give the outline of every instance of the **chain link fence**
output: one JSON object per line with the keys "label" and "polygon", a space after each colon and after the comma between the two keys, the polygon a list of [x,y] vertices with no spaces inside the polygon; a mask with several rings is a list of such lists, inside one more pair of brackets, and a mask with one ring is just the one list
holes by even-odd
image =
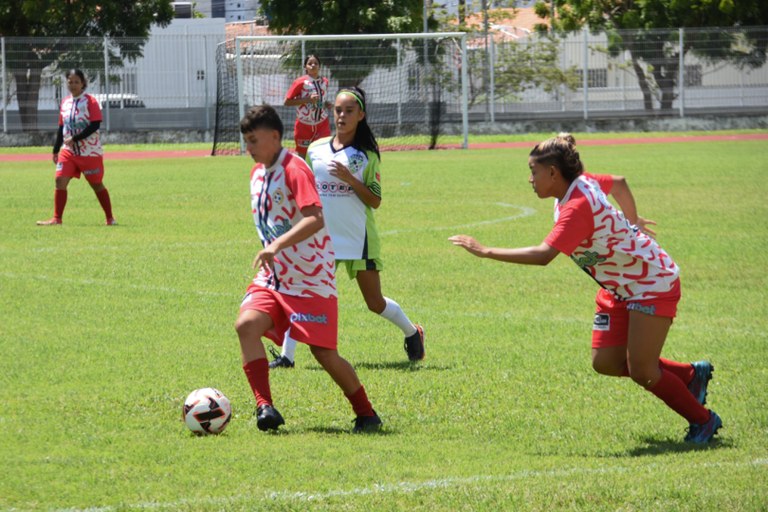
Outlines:
{"label": "chain link fence", "polygon": [[[743,27],[738,29],[728,28],[623,31],[595,34],[585,31],[565,35],[511,34],[473,34],[468,38],[470,132],[472,123],[540,119],[585,119],[634,117],[686,117],[706,113],[711,114],[768,113],[768,65],[766,61],[768,27]],[[183,35],[154,35],[144,43],[135,39],[44,38],[0,38],[0,99],[3,134],[53,132],[57,122],[59,101],[67,94],[64,72],[71,67],[83,68],[89,80],[88,92],[97,96],[104,111],[103,132],[139,132],[154,133],[166,130],[199,132],[201,140],[211,140],[214,126],[216,97],[216,47],[223,41],[224,35],[187,34]],[[445,99],[449,120],[459,99],[446,92]]]}
{"label": "chain link fence", "polygon": [[[566,116],[588,119],[606,116],[685,116],[689,114],[711,112],[768,111],[768,66],[766,62],[768,27],[751,27],[740,29],[679,29],[632,31],[592,34],[586,30],[561,37],[534,35],[524,38],[498,41],[492,37],[475,46],[472,112],[483,114],[486,120],[542,115],[549,117]],[[476,73],[481,68],[488,68],[484,74]]]}

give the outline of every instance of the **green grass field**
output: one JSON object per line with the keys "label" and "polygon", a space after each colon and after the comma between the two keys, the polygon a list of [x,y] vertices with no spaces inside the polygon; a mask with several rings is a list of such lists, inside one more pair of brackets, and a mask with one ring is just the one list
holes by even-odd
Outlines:
{"label": "green grass field", "polygon": [[[383,290],[427,329],[427,360],[411,366],[406,359],[399,330],[366,310],[355,284],[340,275],[340,352],[355,366],[386,426],[380,435],[351,435],[353,414],[344,397],[301,345],[295,369],[272,372],[273,396],[287,423],[276,435],[259,432],[252,417],[255,404],[242,371],[233,323],[259,246],[250,215],[247,178],[251,163],[246,157],[108,161],[106,179],[120,226],[105,227],[98,203],[84,180],[71,183],[64,227],[38,228],[34,222],[52,215],[52,166],[38,163],[1,163],[0,386],[5,395],[0,412],[0,510],[126,511],[131,510],[209,510],[462,511],[538,510],[633,511],[768,510],[768,220],[768,141],[730,142],[583,147],[581,153],[589,171],[627,175],[642,215],[658,221],[658,238],[682,268],[683,298],[663,355],[676,360],[710,359],[716,367],[707,402],[725,421],[717,442],[699,449],[682,443],[687,423],[629,380],[599,376],[590,369],[590,340],[595,284],[562,255],[546,268],[508,265],[475,258],[446,242],[450,234],[469,233],[487,244],[505,246],[539,244],[552,226],[552,202],[536,198],[528,184],[527,149],[384,153],[383,204],[377,215],[384,248]],[[190,390],[209,386],[220,388],[232,401],[235,416],[223,436],[193,437],[181,421],[181,404]]]}

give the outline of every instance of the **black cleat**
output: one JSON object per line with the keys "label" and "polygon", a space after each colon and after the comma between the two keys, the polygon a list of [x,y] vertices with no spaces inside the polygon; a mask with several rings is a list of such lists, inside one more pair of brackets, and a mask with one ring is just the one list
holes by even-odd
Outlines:
{"label": "black cleat", "polygon": [[374,432],[379,431],[382,425],[382,421],[376,413],[374,410],[374,416],[357,416],[354,420],[355,424],[353,428],[353,432],[355,433]]}
{"label": "black cleat", "polygon": [[404,348],[410,361],[416,361],[423,360],[425,356],[424,341],[425,337],[423,327],[418,324],[413,324],[416,328],[416,333],[404,339]]}
{"label": "black cleat", "polygon": [[279,412],[272,405],[263,405],[258,407],[257,412],[257,428],[262,431],[273,430],[277,430],[279,426],[285,423],[283,418]]}
{"label": "black cleat", "polygon": [[295,364],[291,360],[284,356],[281,355],[272,361],[268,365],[270,369],[281,368],[293,368]]}

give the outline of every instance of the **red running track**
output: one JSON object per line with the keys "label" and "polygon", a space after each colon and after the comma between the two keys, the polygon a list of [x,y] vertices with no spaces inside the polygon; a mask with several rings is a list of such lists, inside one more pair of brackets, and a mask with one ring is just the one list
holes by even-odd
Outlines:
{"label": "red running track", "polygon": [[[577,142],[579,146],[594,146],[693,142],[728,141],[768,140],[768,133],[735,134],[731,135],[688,135],[657,137],[609,138],[601,139],[582,139]],[[160,150],[138,151],[111,151],[107,150],[104,157],[109,160],[157,159],[168,158],[196,158],[210,156],[210,150]],[[51,161],[51,153],[37,153],[35,154],[0,154],[0,162]],[[522,148],[533,147],[535,142],[527,141],[525,142],[470,143],[470,149],[515,148]],[[459,145],[440,146],[440,149],[450,149],[459,148]]]}

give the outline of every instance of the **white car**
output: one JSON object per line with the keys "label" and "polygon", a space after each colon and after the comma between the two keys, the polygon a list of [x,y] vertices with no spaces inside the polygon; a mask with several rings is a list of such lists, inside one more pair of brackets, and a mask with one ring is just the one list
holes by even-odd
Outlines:
{"label": "white car", "polygon": [[139,98],[137,94],[115,93],[111,93],[109,94],[95,94],[93,95],[99,102],[102,109],[106,107],[108,101],[109,108],[113,109],[117,108],[121,109],[126,108],[145,108],[145,104]]}

